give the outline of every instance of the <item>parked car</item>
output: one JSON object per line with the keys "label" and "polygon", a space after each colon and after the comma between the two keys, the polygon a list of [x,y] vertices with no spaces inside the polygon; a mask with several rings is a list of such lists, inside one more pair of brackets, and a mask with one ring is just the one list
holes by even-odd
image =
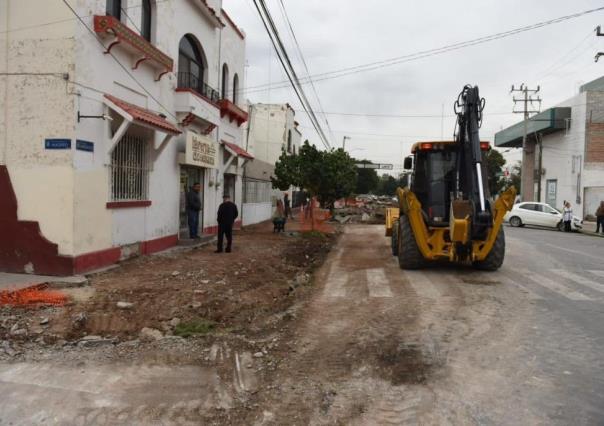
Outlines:
{"label": "parked car", "polygon": [[[512,209],[504,216],[504,220],[514,227],[518,227],[526,225],[532,225],[555,228],[564,231],[564,225],[562,221],[562,213],[545,203],[533,202],[522,202],[514,205]],[[582,229],[583,220],[574,215],[571,224],[571,230],[577,230]]]}

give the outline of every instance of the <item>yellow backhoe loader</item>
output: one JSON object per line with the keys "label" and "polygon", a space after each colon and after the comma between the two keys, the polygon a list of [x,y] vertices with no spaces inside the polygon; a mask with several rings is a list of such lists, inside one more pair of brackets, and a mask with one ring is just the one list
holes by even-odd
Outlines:
{"label": "yellow backhoe loader", "polygon": [[392,237],[392,254],[397,256],[401,269],[417,269],[429,266],[431,262],[441,260],[472,265],[478,269],[494,271],[503,264],[505,252],[505,238],[502,226],[504,214],[513,207],[516,191],[513,187],[502,193],[492,205],[489,201],[485,155],[490,148],[489,142],[481,142],[479,136],[484,100],[480,98],[478,88],[469,85],[464,87],[455,104],[457,124],[455,141],[422,142],[414,144],[411,155],[404,160],[404,168],[410,171],[408,187],[397,189],[399,209],[388,209],[386,216],[386,234]]}

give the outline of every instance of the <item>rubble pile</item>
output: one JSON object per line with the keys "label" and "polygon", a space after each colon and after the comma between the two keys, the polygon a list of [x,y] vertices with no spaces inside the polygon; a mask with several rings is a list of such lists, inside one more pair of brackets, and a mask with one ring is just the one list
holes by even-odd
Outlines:
{"label": "rubble pile", "polygon": [[389,196],[360,196],[355,199],[340,202],[336,203],[332,220],[344,224],[362,223],[367,224],[383,224],[385,219],[385,211],[387,207],[396,207],[396,200]]}

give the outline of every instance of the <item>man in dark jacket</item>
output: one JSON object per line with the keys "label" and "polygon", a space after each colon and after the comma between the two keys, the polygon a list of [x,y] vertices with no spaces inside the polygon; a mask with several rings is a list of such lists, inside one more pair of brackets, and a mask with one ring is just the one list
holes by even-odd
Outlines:
{"label": "man in dark jacket", "polygon": [[200,185],[197,181],[194,184],[186,195],[186,211],[188,222],[189,230],[189,234],[191,239],[196,239],[200,238],[198,234],[199,226],[199,213],[201,209],[200,189]]}
{"label": "man in dark jacket", "polygon": [[228,253],[231,252],[232,244],[232,231],[235,220],[238,216],[238,210],[236,204],[230,201],[230,196],[226,193],[223,197],[223,202],[219,207],[217,215],[218,227],[218,244],[216,253],[221,253],[223,250],[223,242],[225,235],[227,240],[227,246],[225,251]]}

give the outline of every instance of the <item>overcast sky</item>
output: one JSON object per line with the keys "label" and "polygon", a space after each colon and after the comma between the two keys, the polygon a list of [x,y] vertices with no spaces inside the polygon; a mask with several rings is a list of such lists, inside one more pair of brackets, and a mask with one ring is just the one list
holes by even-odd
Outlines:
{"label": "overcast sky", "polygon": [[[513,102],[509,92],[511,84],[527,83],[530,87],[541,86],[542,110],[575,95],[580,85],[604,75],[604,60],[594,63],[595,52],[604,51],[604,37],[596,37],[594,27],[604,23],[604,12],[597,12],[585,16],[487,43],[366,72],[316,82],[315,86],[324,112],[332,113],[419,115],[437,115],[430,118],[390,118],[326,114],[333,134],[328,131],[322,113],[319,118],[333,146],[341,147],[343,135],[350,136],[345,145],[351,155],[385,163],[402,164],[402,156],[408,154],[412,143],[421,140],[439,140],[442,126],[445,139],[451,139],[455,122],[452,105],[465,83],[478,85],[487,105],[480,139],[493,141],[495,132],[521,119],[521,114],[512,114]],[[434,0],[429,2],[390,0],[282,0],[312,75],[388,59],[481,37],[603,6],[603,0],[468,0],[458,1]],[[223,0],[223,6],[247,35],[247,87],[281,83],[285,77],[251,0]],[[303,137],[320,147],[321,143],[291,88],[247,92],[246,97],[252,102],[291,104],[302,127]],[[279,0],[266,0],[299,76],[306,75],[284,21]],[[322,111],[309,84],[305,89],[315,111]],[[520,152],[507,152],[508,162],[514,162],[521,158]],[[440,116],[444,105],[444,123]]]}

